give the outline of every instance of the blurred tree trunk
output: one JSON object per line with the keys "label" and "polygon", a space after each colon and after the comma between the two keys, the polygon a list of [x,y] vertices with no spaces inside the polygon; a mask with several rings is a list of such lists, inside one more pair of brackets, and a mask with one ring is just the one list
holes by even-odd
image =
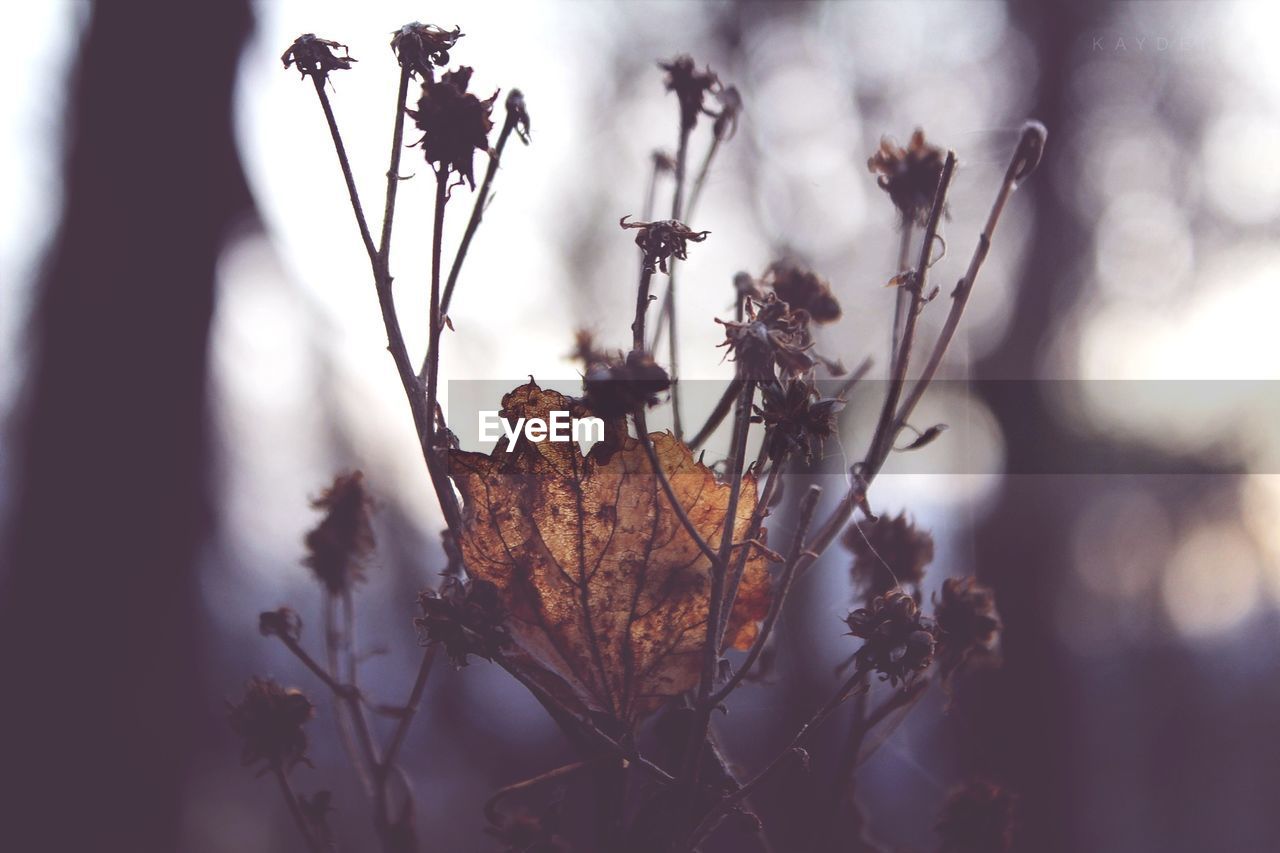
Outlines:
{"label": "blurred tree trunk", "polygon": [[96,3],[71,83],[67,122],[64,216],[41,279],[31,319],[27,384],[17,450],[20,460],[0,607],[0,682],[6,687],[0,720],[0,760],[6,776],[2,823],[5,849],[173,851],[176,845],[184,773],[201,714],[195,563],[211,524],[206,472],[206,369],[216,259],[228,221],[251,207],[232,137],[231,92],[240,49],[250,25],[248,3],[236,0],[214,4]]}

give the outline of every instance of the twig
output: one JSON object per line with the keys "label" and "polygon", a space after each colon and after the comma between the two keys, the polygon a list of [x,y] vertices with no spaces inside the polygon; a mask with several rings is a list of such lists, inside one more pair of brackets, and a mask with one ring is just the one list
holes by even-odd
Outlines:
{"label": "twig", "polygon": [[312,79],[321,104],[345,181],[353,210],[367,252],[376,269],[378,251],[375,246],[359,198],[347,153],[325,88],[325,75],[313,75]]}
{"label": "twig", "polygon": [[735,377],[726,388],[720,399],[704,424],[688,444],[691,449],[696,449],[703,445],[710,436],[720,425],[733,407],[733,403],[740,391],[742,381],[741,377]]}
{"label": "twig", "polygon": [[857,689],[861,686],[866,672],[860,666],[832,697],[801,727],[785,749],[754,777],[737,790],[723,797],[708,813],[696,827],[687,846],[693,847],[700,843],[713,831],[725,814],[747,797],[793,756],[804,758],[801,745],[813,730],[817,728]]}
{"label": "twig", "polygon": [[[891,330],[890,353],[890,364],[895,363],[898,357],[903,323],[907,307],[910,301],[908,293],[902,288],[898,288],[895,293],[895,299],[893,323]],[[904,273],[908,268],[910,247],[914,224],[912,220],[904,218],[901,226],[899,238],[899,248],[896,275]]]}
{"label": "twig", "polygon": [[678,498],[670,481],[662,467],[648,431],[647,420],[643,407],[638,407],[633,414],[639,440],[648,457],[653,472],[679,521],[702,553],[706,556],[711,563],[713,573],[720,560],[719,554],[710,546],[689,517],[687,511]]}
{"label": "twig", "polygon": [[[770,467],[762,489],[758,497],[746,530],[745,541],[753,541],[759,538],[761,528],[778,489],[781,477],[790,459],[790,451],[784,448]],[[733,561],[727,578],[728,584],[724,598],[725,604],[722,610],[719,629],[720,643],[722,643],[735,604],[741,581],[751,549],[745,546],[740,548],[737,559]],[[767,458],[771,437],[766,430],[754,468],[757,479],[761,476],[761,467]]]}
{"label": "twig", "polygon": [[750,423],[751,406],[755,389],[755,379],[745,378],[735,409],[734,435],[730,450],[727,474],[731,486],[720,542],[718,565],[713,565],[706,632],[697,702],[695,708],[696,715],[683,774],[684,781],[691,785],[696,783],[702,748],[710,722],[711,709],[708,700],[713,690],[720,656],[720,622],[725,606],[732,603],[725,600],[728,562],[732,551],[737,510],[743,477],[743,466]]}
{"label": "twig", "polygon": [[649,258],[645,258],[640,276],[636,302],[635,315],[632,326],[633,338],[633,351],[643,352],[644,348],[645,326],[645,320],[648,306],[651,299],[650,290],[653,273],[652,263]]}
{"label": "twig", "polygon": [[382,764],[382,773],[384,780],[388,769],[393,765],[420,705],[438,648],[437,644],[430,644],[424,652],[410,695],[386,748]]}
{"label": "twig", "polygon": [[789,554],[768,612],[754,642],[742,664],[721,689],[709,698],[709,703],[713,708],[723,703],[748,675],[765,648],[786,601],[788,593],[796,576],[796,570],[803,547],[803,542],[813,518],[822,490],[821,486],[811,485],[802,499],[799,510],[799,518]]}
{"label": "twig", "polygon": [[1018,145],[1010,162],[965,274],[953,292],[951,308],[925,367],[898,412],[897,419],[901,424],[906,422],[934,377],[954,336],[978,275],[989,251],[998,221],[1011,195],[1036,167],[1047,139],[1047,132],[1041,123],[1032,121],[1025,124]]}
{"label": "twig", "polygon": [[389,276],[389,252],[396,197],[400,180],[399,169],[403,145],[403,133],[405,121],[405,104],[412,72],[410,66],[406,64],[401,67],[396,106],[392,144],[387,175],[387,186],[382,227],[378,249],[378,253],[384,274]]}
{"label": "twig", "polygon": [[502,826],[501,816],[497,810],[497,804],[505,797],[567,776],[601,761],[603,757],[599,756],[594,758],[576,761],[498,789],[485,802],[482,810],[487,820],[494,826]]}
{"label": "twig", "polygon": [[282,795],[286,802],[292,817],[309,850],[315,853],[323,853],[323,848],[321,844],[314,836],[300,804],[283,768],[278,765],[272,768]]}
{"label": "twig", "polygon": [[[674,262],[669,265],[666,310],[665,319],[668,326],[668,348],[671,385],[670,397],[673,420],[673,432],[678,440],[682,440],[683,436],[679,390],[676,277],[678,265]],[[672,220],[681,221],[683,214],[683,194],[687,162],[688,144],[693,125],[686,126],[682,120],[676,163],[675,186],[672,209]]]}
{"label": "twig", "polygon": [[505,121],[489,160],[485,175],[475,197],[471,215],[456,253],[453,259],[441,300],[440,309],[441,314],[447,314],[463,263],[466,257],[473,238],[479,227],[488,204],[491,188],[500,165],[500,161],[508,139],[516,127],[518,116],[517,112],[507,108]]}

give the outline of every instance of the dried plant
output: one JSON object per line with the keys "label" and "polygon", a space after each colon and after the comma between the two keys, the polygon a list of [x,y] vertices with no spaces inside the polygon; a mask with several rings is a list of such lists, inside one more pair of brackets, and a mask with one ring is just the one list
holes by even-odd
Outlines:
{"label": "dried plant", "polygon": [[[260,632],[281,642],[330,693],[340,739],[371,800],[377,842],[385,852],[419,849],[413,795],[398,761],[440,647],[457,667],[474,657],[496,663],[532,693],[582,753],[580,760],[498,790],[484,807],[489,835],[506,850],[569,850],[557,801],[534,807],[530,792],[590,769],[619,781],[598,796],[595,849],[695,851],[715,832],[761,832],[749,800],[765,781],[789,766],[804,765],[813,732],[854,697],[849,753],[840,759],[838,807],[855,809],[854,775],[869,734],[916,705],[935,676],[947,681],[968,662],[993,656],[1000,628],[993,593],[970,578],[946,580],[929,616],[920,589],[935,545],[904,516],[877,519],[870,487],[892,453],[932,442],[944,426],[918,431],[910,422],[955,334],[1008,198],[1038,164],[1047,132],[1034,121],[1025,125],[967,270],[956,286],[940,332],[912,381],[919,317],[939,292],[928,283],[957,157],[915,132],[907,149],[885,141],[868,163],[900,215],[898,294],[886,389],[872,437],[849,473],[850,486],[819,519],[821,488],[783,496],[783,475],[819,456],[849,390],[870,364],[846,377],[838,394],[823,397],[818,379],[843,374],[843,367],[815,352],[813,326],[838,320],[843,312],[828,279],[789,258],[774,261],[759,279],[743,273],[734,278],[734,317],[720,321],[735,374],[708,420],[687,443],[681,427],[675,327],[677,263],[710,234],[688,225],[715,155],[741,122],[742,95],[685,55],[660,64],[678,106],[676,155],[656,155],[644,218],[651,219],[659,174],[672,178],[671,218],[619,223],[635,232],[641,263],[629,351],[610,353],[580,334],[573,351],[584,364],[584,394],[570,398],[528,381],[502,398],[504,416],[534,418],[557,410],[600,417],[606,436],[585,455],[576,442],[552,444],[521,436],[487,455],[460,451],[439,407],[440,341],[450,303],[512,132],[528,144],[530,121],[523,94],[511,89],[496,144],[489,144],[498,92],[484,99],[469,91],[471,68],[445,70],[462,32],[414,22],[395,31],[390,45],[401,65],[381,232],[374,241],[324,83],[354,62],[338,42],[302,35],[281,58],[313,81],[366,250],[392,356],[445,522],[441,586],[420,594],[421,666],[403,704],[378,704],[358,685],[353,596],[373,546],[365,484],[359,472],[342,475],[313,505],[324,514],[305,542],[320,593],[325,655],[319,661],[305,649],[301,619],[288,607],[262,613]],[[850,672],[772,760],[746,779],[736,776],[712,740],[711,718],[769,657],[770,642],[793,585],[843,533],[860,602],[847,617]],[[390,252],[406,115],[424,135],[418,143],[436,175],[427,352],[417,370],[407,351],[391,291]],[[331,849],[328,791],[296,796],[288,772],[305,759],[310,700],[257,679],[230,713],[247,761],[274,773],[308,848]],[[944,851],[1004,848],[1011,800],[997,787],[969,786],[950,798],[938,826]],[[465,234],[445,274],[441,235],[451,188],[475,189]],[[692,455],[718,425],[732,416],[728,453],[714,471]],[[686,197],[688,148],[700,124],[708,136],[706,155]],[[646,414],[669,390],[674,432],[649,433]],[[782,506],[796,520],[784,542],[771,542],[764,522]],[[652,279],[662,273],[668,281],[653,329],[648,329]],[[655,715],[660,749],[645,755],[636,737]],[[872,708],[866,701],[873,676],[888,681],[889,696]],[[472,166],[477,153],[489,159],[477,190]],[[722,657],[731,648],[746,652],[735,670]],[[423,90],[410,109],[409,85],[416,78]],[[662,334],[669,338],[666,363],[657,354]],[[747,460],[753,427],[760,451]]]}

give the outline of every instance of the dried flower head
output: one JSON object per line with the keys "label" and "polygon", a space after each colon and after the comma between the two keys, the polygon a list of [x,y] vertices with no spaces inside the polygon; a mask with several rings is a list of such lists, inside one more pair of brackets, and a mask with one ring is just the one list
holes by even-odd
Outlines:
{"label": "dried flower head", "polygon": [[662,220],[651,222],[628,222],[629,215],[621,218],[619,224],[624,229],[639,229],[635,242],[643,250],[645,267],[651,272],[658,268],[664,273],[668,272],[667,260],[673,257],[680,260],[687,260],[687,245],[688,241],[701,242],[709,235],[710,231],[694,231],[683,223],[675,220]]}
{"label": "dried flower head", "polygon": [[344,592],[364,579],[365,563],[375,544],[370,520],[372,501],[365,487],[362,472],[358,471],[338,475],[330,487],[312,502],[312,507],[326,512],[321,522],[307,534],[304,540],[307,554],[303,562],[332,593]]}
{"label": "dried flower head", "polygon": [[720,346],[726,346],[746,377],[762,381],[772,380],[774,364],[784,376],[798,377],[806,374],[818,363],[811,351],[813,344],[809,329],[810,317],[806,311],[793,310],[773,293],[768,293],[763,300],[751,299],[746,303],[746,318],[743,322],[716,320],[725,327],[726,339]]}
{"label": "dried flower head", "polygon": [[583,327],[575,331],[574,344],[568,355],[571,359],[581,362],[588,367],[594,364],[605,361],[608,357],[598,346],[593,332]]}
{"label": "dried flower head", "polygon": [[621,417],[640,407],[652,406],[658,402],[658,395],[669,389],[671,382],[667,371],[657,364],[648,353],[632,351],[624,359],[620,357],[594,362],[589,365],[584,375],[585,405],[599,416],[609,418]]}
{"label": "dried flower head", "polygon": [[771,264],[763,277],[763,284],[771,289],[793,309],[804,309],[816,324],[825,324],[840,318],[842,311],[829,282],[808,268],[793,262],[780,260]]}
{"label": "dried flower head", "polygon": [[931,535],[915,526],[902,512],[895,517],[883,517],[877,520],[864,519],[848,527],[841,541],[854,555],[851,574],[859,594],[869,599],[886,593],[900,585],[912,589],[918,589],[923,578],[925,567],[934,559],[934,543]]}
{"label": "dried flower head", "polygon": [[915,599],[901,590],[894,590],[872,600],[868,607],[855,610],[845,620],[849,628],[849,634],[865,641],[855,656],[860,667],[878,672],[894,685],[926,669],[932,663],[936,641],[936,627],[930,619],[922,614]]}
{"label": "dried flower head", "polygon": [[441,75],[440,81],[425,80],[417,109],[408,112],[424,135],[418,143],[423,147],[426,159],[440,169],[453,169],[474,188],[473,161],[476,150],[489,151],[488,134],[492,127],[491,112],[498,92],[483,101],[467,91],[472,72],[471,68],[463,66]]}
{"label": "dried flower head", "polygon": [[934,615],[939,631],[939,657],[944,674],[948,676],[968,661],[984,657],[992,653],[998,641],[1001,626],[993,590],[971,577],[947,578],[943,584],[940,597],[934,594]]}
{"label": "dried flower head", "polygon": [[425,80],[434,78],[434,67],[443,67],[448,64],[451,50],[458,39],[464,35],[458,26],[449,31],[435,25],[419,23],[415,21],[394,32],[390,45],[400,64],[412,74]]}
{"label": "dried flower head", "polygon": [[476,655],[490,661],[507,640],[504,622],[506,615],[495,588],[490,584],[476,579],[464,580],[451,576],[444,579],[439,590],[427,590],[420,594],[419,602],[423,615],[415,619],[415,623],[424,633],[427,643],[440,643],[456,667],[466,666],[468,655]]}
{"label": "dried flower head", "polygon": [[654,150],[651,155],[654,169],[658,173],[673,173],[676,168],[676,163],[674,157],[668,152],[661,150]]}
{"label": "dried flower head", "polygon": [[736,133],[738,125],[738,120],[743,108],[742,96],[736,87],[731,85],[722,88],[714,94],[721,107],[715,114],[713,125],[713,132],[717,140],[723,142],[732,138]]}
{"label": "dried flower head", "polygon": [[681,55],[669,61],[657,63],[666,72],[665,83],[666,90],[676,93],[680,103],[681,123],[682,130],[692,129],[696,124],[699,113],[714,114],[704,108],[704,100],[706,93],[718,90],[720,83],[717,75],[708,68],[702,71],[698,70],[691,56]]}
{"label": "dried flower head", "polygon": [[507,122],[510,123],[523,144],[528,145],[531,139],[530,120],[527,110],[525,99],[521,90],[512,88],[505,101],[505,107],[507,114]]}
{"label": "dried flower head", "polygon": [[753,408],[756,415],[752,421],[766,424],[771,441],[770,456],[776,459],[785,450],[797,451],[810,463],[819,458],[824,443],[835,431],[837,414],[843,409],[844,401],[837,398],[822,398],[816,388],[806,380],[799,378],[766,383],[761,386],[761,403]]}
{"label": "dried flower head", "polygon": [[879,148],[868,160],[868,169],[878,176],[877,183],[888,194],[906,222],[925,226],[942,173],[946,154],[943,148],[926,143],[924,132],[918,128],[912,135],[907,148],[898,147],[890,138],[883,138]]}
{"label": "dried flower head", "polygon": [[1011,848],[1016,799],[1012,793],[992,783],[976,780],[968,782],[950,793],[935,827],[941,836],[939,853],[1004,853]]}
{"label": "dried flower head", "polygon": [[273,680],[254,677],[248,682],[243,699],[237,704],[228,703],[228,721],[231,728],[242,740],[241,760],[245,767],[265,761],[262,773],[278,769],[287,772],[299,763],[310,763],[307,758],[308,739],[303,727],[314,715],[314,707],[304,694],[297,690],[283,688]]}
{"label": "dried flower head", "polygon": [[282,607],[275,610],[262,612],[259,616],[259,628],[261,635],[265,637],[276,636],[281,638],[295,641],[300,638],[302,630],[302,621],[299,615],[289,607]]}
{"label": "dried flower head", "polygon": [[[323,83],[332,70],[349,70],[356,60],[348,55],[346,46],[335,41],[320,38],[309,32],[298,37],[281,56],[282,65],[287,69],[292,65],[296,67],[302,77],[311,76],[319,84]],[[343,56],[337,56],[333,51],[340,48],[343,52]]]}
{"label": "dried flower head", "polygon": [[740,271],[734,275],[733,282],[736,295],[739,300],[749,297],[758,301],[764,299],[764,292],[755,278],[745,271]]}

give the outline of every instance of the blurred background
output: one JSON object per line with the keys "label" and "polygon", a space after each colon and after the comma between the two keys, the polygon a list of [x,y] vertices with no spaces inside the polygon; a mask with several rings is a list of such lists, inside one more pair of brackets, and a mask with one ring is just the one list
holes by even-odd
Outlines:
{"label": "blurred background", "polygon": [[[616,219],[641,212],[653,150],[673,148],[678,118],[656,62],[686,51],[743,92],[740,132],[722,149],[692,225],[713,232],[681,268],[682,377],[727,379],[715,316],[729,316],[733,275],[789,253],[830,277],[846,315],[822,333],[820,349],[853,365],[869,354],[883,378],[896,253],[895,213],[864,164],[885,133],[905,143],[916,126],[959,156],[937,282],[961,276],[1024,118],[1050,128],[1047,157],[1006,213],[940,385],[922,407],[921,421],[963,425],[963,440],[934,442],[922,470],[890,466],[872,492],[879,511],[908,510],[938,541],[925,590],[970,573],[994,587],[1004,622],[1003,667],[972,674],[949,697],[937,692],[862,767],[859,786],[871,833],[889,850],[934,850],[933,820],[948,788],[978,774],[1019,793],[1018,851],[1262,851],[1276,848],[1280,778],[1280,548],[1275,325],[1280,306],[1280,51],[1280,7],[1268,3],[728,2],[346,3],[236,0],[218,4],[12,4],[0,12],[10,81],[0,92],[0,396],[0,667],[6,829],[34,849],[293,850],[294,831],[270,784],[241,769],[223,708],[254,672],[321,693],[288,653],[257,635],[256,613],[288,603],[317,625],[318,592],[300,562],[311,497],[339,470],[361,467],[379,498],[377,564],[360,596],[365,685],[388,702],[407,691],[416,665],[415,597],[440,571],[439,517],[393,368],[339,171],[310,84],[281,69],[279,53],[303,31],[349,44],[355,70],[334,74],[331,95],[362,193],[380,195],[398,70],[387,39],[403,23],[419,19],[465,31],[452,61],[476,67],[472,91],[523,89],[532,119],[532,145],[511,145],[450,315],[441,372],[446,381],[574,380],[573,331],[588,327],[609,347],[627,342],[637,250]],[[406,751],[424,837],[438,850],[487,850],[480,807],[491,790],[569,761],[573,752],[539,706],[498,668],[479,662],[457,672],[438,665]],[[850,648],[839,621],[852,604],[847,553],[834,548],[795,591],[769,682],[744,689],[719,729],[735,763],[758,769],[829,693]],[[424,348],[431,195],[426,164],[414,148],[405,154],[393,270],[411,354]],[[368,838],[368,809],[330,733],[331,707],[321,701],[307,786],[332,788],[345,850]],[[793,850],[823,768],[820,745],[813,779],[790,777],[759,805],[775,850]],[[831,455],[856,458],[871,430],[857,412]],[[445,236],[455,246],[470,202],[461,190]],[[921,320],[927,341],[941,324],[945,296]],[[835,749],[845,734],[837,716],[819,740]]]}

